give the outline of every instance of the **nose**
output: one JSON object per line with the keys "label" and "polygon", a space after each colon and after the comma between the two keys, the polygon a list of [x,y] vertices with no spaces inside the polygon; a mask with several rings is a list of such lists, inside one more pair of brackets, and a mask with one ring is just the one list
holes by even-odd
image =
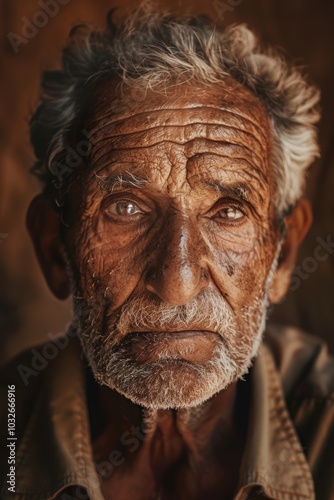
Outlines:
{"label": "nose", "polygon": [[206,264],[206,246],[201,237],[200,232],[196,224],[189,219],[179,214],[174,214],[166,223],[160,235],[159,241],[156,252],[154,251],[154,261],[148,266],[145,285],[147,289],[156,295],[165,302],[172,305],[183,305],[189,302],[198,295],[198,293],[208,286],[209,280],[209,274]]}

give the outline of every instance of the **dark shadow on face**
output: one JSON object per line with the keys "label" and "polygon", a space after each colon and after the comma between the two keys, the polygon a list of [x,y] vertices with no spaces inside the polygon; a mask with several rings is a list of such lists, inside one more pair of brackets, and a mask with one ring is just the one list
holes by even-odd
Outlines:
{"label": "dark shadow on face", "polygon": [[[85,353],[97,379],[104,384],[116,389],[133,401],[148,407],[182,407],[198,404],[235,381],[247,371],[260,343],[268,299],[286,293],[278,288],[289,269],[277,269],[279,238],[278,221],[273,203],[274,180],[271,168],[271,127],[266,111],[254,95],[230,79],[225,82],[208,86],[189,85],[170,86],[167,93],[150,90],[138,103],[129,89],[121,91],[113,81],[99,87],[93,113],[87,113],[82,126],[91,131],[92,143],[89,167],[81,170],[72,184],[69,205],[69,227],[66,233],[66,273],[70,273],[78,329]],[[285,254],[289,255],[289,246],[285,246]]]}

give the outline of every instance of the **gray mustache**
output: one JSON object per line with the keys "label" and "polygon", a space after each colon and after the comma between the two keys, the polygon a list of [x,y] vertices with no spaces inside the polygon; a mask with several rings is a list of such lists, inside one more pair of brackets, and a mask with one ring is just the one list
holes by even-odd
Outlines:
{"label": "gray mustache", "polygon": [[139,295],[123,305],[117,325],[118,332],[123,335],[131,331],[151,331],[167,329],[173,329],[177,330],[188,329],[198,329],[214,331],[218,333],[233,326],[233,316],[229,306],[224,299],[210,290],[205,290],[190,302],[181,306],[169,305],[152,297],[148,297],[145,293]]}

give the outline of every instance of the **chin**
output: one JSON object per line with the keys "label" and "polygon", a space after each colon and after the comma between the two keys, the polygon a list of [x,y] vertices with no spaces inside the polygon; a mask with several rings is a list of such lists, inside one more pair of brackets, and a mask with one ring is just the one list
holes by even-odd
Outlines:
{"label": "chin", "polygon": [[[97,382],[121,394],[134,403],[149,409],[185,409],[200,405],[241,378],[247,373],[258,350],[264,329],[267,303],[266,295],[256,299],[249,305],[241,310],[237,321],[223,300],[215,298],[208,292],[202,295],[202,299],[182,307],[182,323],[191,332],[195,314],[198,324],[206,326],[205,334],[188,335],[185,339],[172,334],[162,325],[169,325],[170,330],[180,324],[180,307],[155,304],[152,300],[145,297],[134,299],[121,311],[121,315],[109,314],[107,324],[103,323],[103,317],[108,315],[91,310],[88,319],[82,318],[79,313],[75,315],[79,337],[85,355]],[[134,332],[132,325],[140,328],[140,332]]]}
{"label": "chin", "polygon": [[202,365],[179,359],[164,359],[153,363],[141,364],[131,359],[127,359],[119,353],[110,353],[102,359],[94,360],[88,358],[95,378],[99,383],[115,390],[136,404],[149,409],[185,409],[200,405],[246,374],[251,363],[251,359],[243,360],[243,364],[235,364],[223,351],[215,353],[211,360]]}

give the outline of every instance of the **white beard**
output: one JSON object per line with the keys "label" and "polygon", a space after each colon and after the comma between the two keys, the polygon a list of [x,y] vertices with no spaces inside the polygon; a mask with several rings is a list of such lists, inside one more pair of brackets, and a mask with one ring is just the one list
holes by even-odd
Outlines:
{"label": "white beard", "polygon": [[[102,324],[108,316],[99,308],[80,299],[74,294],[74,322],[86,356],[96,380],[123,395],[134,403],[150,409],[190,408],[199,405],[241,378],[247,373],[260,346],[265,327],[268,302],[268,289],[277,266],[279,247],[266,280],[263,296],[256,299],[250,304],[238,311],[238,321],[241,327],[236,326],[235,314],[222,296],[207,289],[186,305],[172,306],[164,303],[157,298],[143,294],[127,301],[122,307],[119,313],[111,312],[106,329],[102,332]],[[186,329],[192,323],[203,326],[203,330],[210,330],[217,333],[217,342],[210,360],[202,364],[182,360],[182,356],[195,349],[196,341],[193,346],[188,342],[185,350],[179,349],[176,357],[171,357],[167,339],[159,336],[159,345],[160,349],[158,359],[148,363],[139,362],[135,359],[129,347],[141,333],[133,335],[132,331],[151,332]],[[152,341],[147,344],[153,345],[154,334],[142,333],[147,336],[153,335]],[[86,313],[83,318],[82,311],[84,306]],[[145,349],[149,356],[149,348]]]}

